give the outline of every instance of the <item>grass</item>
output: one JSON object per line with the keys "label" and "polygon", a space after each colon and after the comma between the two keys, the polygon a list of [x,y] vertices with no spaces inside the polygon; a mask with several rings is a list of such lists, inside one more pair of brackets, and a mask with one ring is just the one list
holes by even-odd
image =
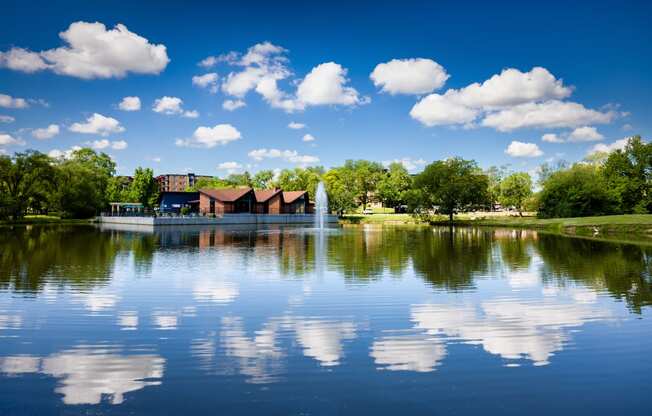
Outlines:
{"label": "grass", "polygon": [[55,215],[27,215],[21,219],[17,220],[6,220],[0,221],[0,225],[21,225],[44,224],[87,224],[93,221],[93,219],[65,219]]}
{"label": "grass", "polygon": [[[652,215],[620,215],[568,218],[540,219],[533,216],[521,217],[517,216],[477,213],[472,214],[459,214],[454,217],[454,226],[481,226],[526,228],[559,234],[598,238],[616,239],[626,241],[639,241],[652,240]],[[414,224],[424,223],[408,214],[385,214],[363,215],[354,214],[344,216],[340,222],[351,224],[377,224],[381,225]],[[449,225],[448,218],[444,216],[438,216],[431,219],[428,223],[434,225]]]}

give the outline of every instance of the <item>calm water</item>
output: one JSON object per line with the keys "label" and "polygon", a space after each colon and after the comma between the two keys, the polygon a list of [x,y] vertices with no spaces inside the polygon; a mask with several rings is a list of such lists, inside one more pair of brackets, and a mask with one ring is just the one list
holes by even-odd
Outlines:
{"label": "calm water", "polygon": [[652,408],[652,247],[573,239],[513,230],[351,227],[322,233],[300,228],[191,228],[159,230],[109,229],[79,226],[0,229],[0,414],[249,414],[253,415],[422,414],[648,414]]}

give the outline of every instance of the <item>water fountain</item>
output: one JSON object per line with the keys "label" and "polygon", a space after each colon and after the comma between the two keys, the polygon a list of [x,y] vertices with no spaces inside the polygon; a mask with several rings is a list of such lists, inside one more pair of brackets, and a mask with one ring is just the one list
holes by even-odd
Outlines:
{"label": "water fountain", "polygon": [[328,199],[323,182],[319,182],[316,192],[315,201],[315,227],[320,230],[324,230],[324,224],[325,216],[328,215]]}

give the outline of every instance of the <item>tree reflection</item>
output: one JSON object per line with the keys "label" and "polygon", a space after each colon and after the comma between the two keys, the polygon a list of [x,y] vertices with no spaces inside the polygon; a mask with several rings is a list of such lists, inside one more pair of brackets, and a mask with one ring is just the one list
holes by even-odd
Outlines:
{"label": "tree reflection", "polygon": [[642,307],[652,305],[652,248],[636,245],[611,243],[582,239],[574,239],[540,234],[537,248],[544,261],[544,278],[548,280],[554,280],[562,284],[567,280],[579,282],[598,290],[606,290],[617,299],[624,300],[632,311],[640,313]]}

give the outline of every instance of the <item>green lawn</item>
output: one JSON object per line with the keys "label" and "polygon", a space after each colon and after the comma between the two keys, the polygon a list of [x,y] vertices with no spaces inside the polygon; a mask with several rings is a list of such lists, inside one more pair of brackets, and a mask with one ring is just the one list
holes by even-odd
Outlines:
{"label": "green lawn", "polygon": [[26,215],[25,217],[19,220],[13,221],[0,221],[0,225],[33,224],[86,224],[92,221],[91,219],[63,219],[58,216],[54,215]]}

